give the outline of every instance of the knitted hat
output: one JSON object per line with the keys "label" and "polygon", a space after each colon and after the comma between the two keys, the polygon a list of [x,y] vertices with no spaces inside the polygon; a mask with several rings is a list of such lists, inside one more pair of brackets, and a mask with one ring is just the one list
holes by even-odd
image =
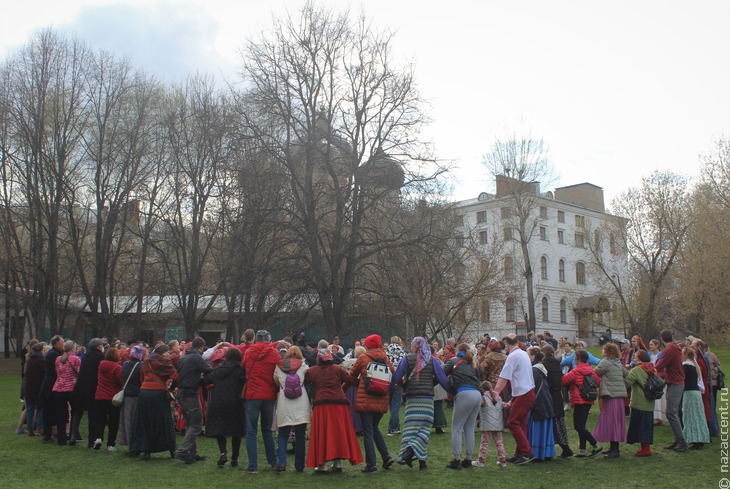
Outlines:
{"label": "knitted hat", "polygon": [[382,341],[380,336],[376,334],[373,334],[369,336],[364,340],[364,346],[368,349],[373,349],[378,348],[382,345]]}

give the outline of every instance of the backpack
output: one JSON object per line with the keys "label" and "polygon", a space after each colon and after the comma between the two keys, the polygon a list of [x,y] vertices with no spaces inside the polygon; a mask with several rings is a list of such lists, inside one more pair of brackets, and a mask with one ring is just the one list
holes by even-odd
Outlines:
{"label": "backpack", "polygon": [[649,400],[657,400],[662,398],[664,391],[665,381],[657,375],[651,374],[648,377],[647,381],[643,388],[644,396]]}
{"label": "backpack", "polygon": [[302,396],[302,389],[301,382],[299,376],[296,371],[289,371],[286,375],[285,383],[284,388],[284,394],[286,398],[291,399],[296,399]]}
{"label": "backpack", "polygon": [[364,390],[369,394],[379,396],[387,396],[391,384],[392,374],[387,364],[385,359],[372,359],[368,364],[366,368],[366,376],[364,380]]}
{"label": "backpack", "polygon": [[583,385],[579,388],[579,393],[582,399],[586,401],[595,401],[598,397],[598,384],[595,377],[591,374],[587,374],[584,378]]}

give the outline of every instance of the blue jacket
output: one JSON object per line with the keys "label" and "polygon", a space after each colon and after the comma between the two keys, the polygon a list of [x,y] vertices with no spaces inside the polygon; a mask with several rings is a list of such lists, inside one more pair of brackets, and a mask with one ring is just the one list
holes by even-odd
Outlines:
{"label": "blue jacket", "polygon": [[[561,366],[571,366],[571,368],[575,368],[576,365],[574,361],[574,355],[571,355],[564,358],[561,362]],[[597,365],[600,363],[600,359],[595,356],[587,351],[588,355],[588,363],[591,365]]]}

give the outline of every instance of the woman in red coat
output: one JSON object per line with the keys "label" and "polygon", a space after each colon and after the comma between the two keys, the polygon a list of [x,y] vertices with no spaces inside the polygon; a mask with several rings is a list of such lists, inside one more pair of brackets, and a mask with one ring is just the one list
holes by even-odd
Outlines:
{"label": "woman in red coat", "polygon": [[380,421],[389,408],[389,402],[387,391],[385,395],[379,396],[368,393],[365,388],[365,381],[368,365],[373,361],[385,363],[392,373],[393,367],[385,352],[382,348],[382,343],[379,335],[374,334],[367,337],[364,342],[367,350],[364,354],[360,355],[350,371],[353,381],[360,380],[355,399],[355,411],[360,413],[364,437],[364,443],[366,455],[366,467],[361,471],[367,473],[377,472],[377,461],[375,451],[376,446],[380,453],[384,469],[390,468],[394,463],[379,427]]}
{"label": "woman in red coat", "polygon": [[104,430],[108,425],[107,450],[111,452],[116,451],[116,440],[119,428],[120,407],[115,407],[112,403],[113,396],[123,388],[121,375],[120,352],[117,348],[109,348],[104,355],[104,359],[100,363],[97,376],[98,382],[95,397],[96,412],[95,416],[96,422],[96,432],[100,437],[95,440],[93,447],[96,451],[101,448]]}
{"label": "woman in red coat", "polygon": [[[308,369],[305,375],[304,386],[312,385],[313,409],[311,421],[310,442],[306,465],[315,468],[315,473],[341,473],[340,459],[347,459],[354,465],[362,463],[363,459],[359,444],[351,422],[349,411],[349,402],[343,390],[343,385],[353,385],[352,377],[338,365],[334,364],[331,351],[325,349],[319,351],[317,365]],[[325,465],[329,461],[333,461],[332,467],[328,470]]]}

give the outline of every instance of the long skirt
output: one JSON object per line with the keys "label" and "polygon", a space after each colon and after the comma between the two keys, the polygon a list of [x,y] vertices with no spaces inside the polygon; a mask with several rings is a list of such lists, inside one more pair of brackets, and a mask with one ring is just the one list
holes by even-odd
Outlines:
{"label": "long skirt", "polygon": [[351,422],[349,408],[347,404],[319,404],[314,406],[311,421],[311,426],[306,466],[312,468],[320,466],[331,460],[342,459],[349,460],[351,464],[355,465],[363,462],[362,452]]}
{"label": "long skirt", "polygon": [[629,426],[627,434],[627,443],[631,444],[638,443],[645,444],[643,443],[653,444],[653,426],[654,412],[638,410],[632,408],[631,411]]}
{"label": "long skirt", "polygon": [[126,446],[129,445],[129,441],[131,438],[132,418],[138,403],[138,397],[131,397],[125,396],[121,409],[118,437],[118,444]]}
{"label": "long skirt", "polygon": [[416,458],[420,461],[427,461],[427,450],[431,428],[434,422],[434,402],[432,397],[408,397],[405,406],[403,430],[403,435],[398,456],[398,461],[403,461],[405,451],[410,446]]}
{"label": "long skirt", "polygon": [[444,410],[444,400],[440,400],[438,401],[434,401],[434,415],[433,428],[446,428],[448,425],[446,416]]}
{"label": "long skirt", "polygon": [[659,399],[654,401],[653,420],[659,420],[663,422],[667,421],[666,413],[667,399],[667,389],[665,385],[663,396]]}
{"label": "long skirt", "polygon": [[569,444],[567,429],[564,416],[563,416],[553,418],[553,432],[555,443],[561,447]]}
{"label": "long skirt", "polygon": [[356,434],[362,433],[362,423],[360,413],[354,411],[354,406],[357,389],[357,387],[349,387],[344,391],[349,401],[349,408],[350,416],[353,428]]}
{"label": "long skirt", "polygon": [[710,443],[710,436],[704,412],[704,408],[702,396],[698,390],[685,390],[683,394],[682,403],[682,407],[683,435],[686,443]]}
{"label": "long skirt", "polygon": [[176,449],[176,437],[171,410],[166,391],[160,390],[140,390],[137,406],[132,417],[131,430],[129,434],[129,452],[161,452],[168,451],[173,454]]}
{"label": "long skirt", "polygon": [[534,458],[540,460],[551,459],[555,457],[555,441],[553,431],[553,419],[551,418],[540,420],[532,420],[532,413],[528,413],[527,437],[533,452]]}
{"label": "long skirt", "polygon": [[620,397],[616,398],[612,398],[604,397],[602,407],[596,427],[593,433],[593,437],[599,442],[626,442],[626,430],[625,419],[624,398]]}

